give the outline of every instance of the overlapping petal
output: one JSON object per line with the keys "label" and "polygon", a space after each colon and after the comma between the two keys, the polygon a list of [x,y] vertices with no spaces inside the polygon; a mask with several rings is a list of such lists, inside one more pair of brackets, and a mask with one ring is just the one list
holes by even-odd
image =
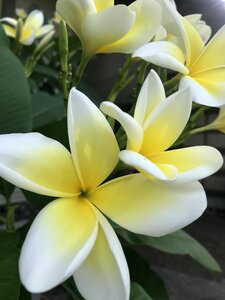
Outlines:
{"label": "overlapping petal", "polygon": [[129,6],[129,10],[135,13],[136,17],[135,16],[135,21],[129,32],[119,40],[112,44],[102,48],[98,52],[112,52],[131,53],[144,44],[148,42],[152,39],[160,25],[162,17],[162,13],[160,5],[156,1],[152,0],[136,0]]}
{"label": "overlapping petal", "polygon": [[19,265],[21,281],[30,292],[36,293],[46,291],[56,286],[71,276],[74,272],[81,264],[89,254],[95,242],[98,231],[98,223],[95,215],[90,207],[85,201],[78,198],[61,198],[52,202],[43,209],[38,215],[32,225],[23,244]]}
{"label": "overlapping petal", "polygon": [[152,161],[157,164],[165,164],[169,163],[178,169],[179,175],[174,183],[177,184],[183,184],[195,181],[196,180],[200,180],[211,175],[220,169],[223,163],[223,159],[222,156],[217,149],[207,146],[194,146],[196,147],[191,147],[180,149],[167,151],[151,157]]}
{"label": "overlapping petal", "polygon": [[155,71],[151,70],[145,81],[141,88],[135,107],[134,115],[134,119],[142,126],[152,111],[166,98],[164,88],[162,83],[159,77]]}
{"label": "overlapping petal", "polygon": [[144,45],[134,52],[133,57],[139,57],[145,60],[146,61],[153,63],[159,66],[163,67],[179,72],[183,74],[188,74],[189,70],[185,67],[185,59],[184,54],[180,48],[175,44],[171,42],[165,41],[159,41],[157,42],[152,42],[148,44]]}
{"label": "overlapping petal", "polygon": [[37,30],[43,25],[44,21],[44,17],[43,13],[39,10],[35,10],[31,12],[28,16],[26,20],[24,25],[24,29],[26,29],[26,26],[30,27],[31,26],[35,28],[35,30]]}
{"label": "overlapping petal", "polygon": [[54,30],[54,26],[52,25],[46,25],[44,26],[43,26],[37,30],[36,34],[36,38],[39,38],[49,33],[49,32]]}
{"label": "overlapping petal", "polygon": [[74,164],[77,171],[84,190],[88,191],[102,183],[113,170],[117,163],[119,150],[114,134],[110,126],[104,116],[99,110],[84,94],[74,88],[70,91],[68,106],[68,127],[70,146],[72,153]]}
{"label": "overlapping petal", "polygon": [[[75,273],[74,276],[75,281],[78,288],[81,293],[86,300],[90,300],[94,299],[103,300],[107,299],[112,300],[118,299],[123,300],[129,300],[129,290],[130,284],[128,267],[119,240],[108,222],[98,210],[93,207],[100,224],[99,225],[98,235],[95,244],[87,258]],[[87,281],[88,283],[88,289],[87,286]]]}
{"label": "overlapping petal", "polygon": [[151,161],[151,158],[147,158],[139,153],[128,150],[124,150],[120,152],[119,156],[122,161],[128,165],[132,166],[141,173],[147,177],[151,180],[154,180],[154,178],[158,178],[159,180],[166,181],[170,181],[175,179],[178,175],[178,171],[176,167],[169,163],[168,162],[164,163],[157,164]]}
{"label": "overlapping petal", "polygon": [[123,127],[126,133],[128,138],[127,141],[127,149],[129,149],[135,151],[139,151],[142,143],[143,135],[142,129],[141,127],[135,119],[128,114],[122,111],[119,107],[114,104],[110,102],[102,102],[100,106],[101,110],[105,113],[119,122]]}
{"label": "overlapping petal", "polygon": [[220,107],[224,105],[225,105],[225,83],[223,82],[217,82],[201,79],[201,77],[196,77],[194,78],[190,76],[183,76],[179,84],[179,89],[181,89],[189,87],[194,101],[200,104],[207,105],[213,107]]}
{"label": "overlapping petal", "polygon": [[175,142],[182,132],[187,123],[190,115],[192,103],[191,97],[189,89],[185,89],[173,94],[164,101],[151,113],[149,117],[145,122],[143,127],[144,131],[144,136],[142,146],[140,152],[146,156],[163,151],[167,149]]}
{"label": "overlapping petal", "polygon": [[176,186],[170,185],[163,185],[154,183],[140,174],[135,174],[118,178],[103,185],[91,193],[90,197],[90,201],[96,206],[105,214],[115,222],[129,230],[140,234],[144,234],[152,236],[161,236],[177,230],[191,223],[202,214],[206,207],[206,198],[204,190],[200,183],[196,182],[189,184]]}
{"label": "overlapping petal", "polygon": [[121,38],[129,31],[133,24],[135,19],[135,13],[126,6],[124,5],[117,5],[94,14],[90,14],[85,17],[81,25],[82,38],[85,44],[85,48],[88,53],[103,52],[101,48],[112,43],[113,43]]}
{"label": "overlapping petal", "polygon": [[0,135],[0,176],[17,186],[37,193],[57,197],[72,196],[80,192],[81,185],[75,171],[70,153],[68,151],[65,147],[58,142],[37,133],[30,133],[26,134],[16,134]]}

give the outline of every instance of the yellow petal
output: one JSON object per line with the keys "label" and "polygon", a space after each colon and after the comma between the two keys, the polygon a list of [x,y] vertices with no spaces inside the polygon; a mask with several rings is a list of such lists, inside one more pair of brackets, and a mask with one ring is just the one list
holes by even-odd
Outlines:
{"label": "yellow petal", "polygon": [[78,198],[62,198],[52,202],[43,209],[38,215],[34,221],[28,233],[22,248],[19,264],[20,276],[22,282],[29,292],[38,293],[46,291],[58,285],[70,277],[86,258],[90,252],[95,242],[98,230],[98,223],[95,215],[90,207],[85,201]]}
{"label": "yellow petal", "polygon": [[90,53],[101,52],[106,52],[102,48],[118,40],[124,36],[130,29],[134,22],[135,17],[135,13],[128,8],[127,6],[123,5],[115,5],[117,6],[110,7],[98,13],[92,14],[86,16],[82,23],[81,31],[84,42],[85,51]]}
{"label": "yellow petal", "polygon": [[145,80],[139,93],[135,108],[134,116],[135,120],[137,120],[142,127],[144,123],[150,114],[159,103],[166,99],[163,85],[159,77],[155,71],[151,69],[151,71]]}
{"label": "yellow petal", "polygon": [[121,124],[127,135],[127,149],[135,151],[139,151],[142,143],[143,135],[142,129],[140,125],[138,124],[134,118],[133,118],[128,114],[124,112],[118,107],[114,104],[110,102],[104,101],[106,102],[102,102],[100,108],[103,112],[119,122]]}
{"label": "yellow petal", "polygon": [[98,12],[108,8],[114,6],[114,0],[94,0],[94,1],[96,8],[96,9]]}
{"label": "yellow petal", "polygon": [[[85,299],[112,300],[118,299],[123,300],[129,300],[129,290],[130,286],[129,273],[125,257],[119,241],[116,235],[110,225],[100,212],[93,208],[100,223],[99,226],[98,235],[94,246],[89,255],[79,269],[75,272],[74,277],[77,286],[82,295]],[[88,283],[88,289],[87,286],[87,281]]]}
{"label": "yellow petal", "polygon": [[190,70],[192,67],[192,66],[196,59],[199,55],[201,51],[204,46],[203,42],[201,38],[201,37],[197,31],[186,19],[182,17],[182,23],[184,27],[185,31],[186,36],[187,34],[188,44],[186,61],[186,65]]}
{"label": "yellow petal", "polygon": [[100,52],[112,52],[131,53],[144,44],[148,42],[152,39],[160,25],[162,16],[162,12],[160,6],[156,1],[150,0],[137,0],[132,3],[129,7],[130,10],[134,12],[136,16],[135,21],[130,31],[123,37],[118,41],[100,50]]}
{"label": "yellow petal", "polygon": [[182,132],[188,121],[191,111],[192,101],[189,89],[187,89],[173,94],[160,104],[152,113],[146,121],[144,125],[144,135],[142,147],[140,153],[148,157],[155,153],[161,152],[167,149],[175,142]]}
{"label": "yellow petal", "polygon": [[70,93],[68,107],[68,126],[70,145],[75,166],[82,184],[84,190],[87,191],[97,186],[105,180],[115,167],[118,161],[118,157],[119,149],[113,132],[105,117],[101,112],[84,94],[73,88]]}
{"label": "yellow petal", "polygon": [[225,24],[213,37],[210,41],[205,47],[198,59],[192,67],[191,70],[192,75],[196,72],[197,72],[225,65],[225,54],[224,50],[225,46],[225,38],[224,40],[225,32]]}
{"label": "yellow petal", "polygon": [[185,183],[192,182],[196,180],[200,180],[211,175],[217,171],[221,167],[223,163],[223,159],[219,151],[212,147],[206,146],[198,146],[194,147],[190,147],[176,150],[167,151],[159,154],[151,158],[154,163],[161,164],[170,164],[174,166],[178,169],[179,174],[174,183]]}
{"label": "yellow petal", "polygon": [[206,197],[202,186],[197,182],[178,186],[157,184],[151,181],[140,174],[133,174],[135,175],[124,176],[109,182],[103,185],[91,193],[90,197],[90,201],[106,215],[121,226],[136,233],[154,236],[161,236],[177,230],[189,224],[198,218],[202,214],[206,207]]}
{"label": "yellow petal", "polygon": [[16,34],[16,30],[12,27],[8,25],[4,24],[3,27],[7,36],[15,38]]}
{"label": "yellow petal", "polygon": [[65,147],[56,141],[37,133],[29,133],[27,134],[16,134],[0,135],[0,176],[18,187],[40,194],[58,197],[68,197],[79,193],[81,189],[81,185],[76,174],[70,153],[68,151]]}
{"label": "yellow petal", "polygon": [[20,43],[24,44],[25,45],[30,45],[34,42],[35,38],[36,32],[35,28],[32,26],[24,26],[22,30],[22,32],[20,38]]}

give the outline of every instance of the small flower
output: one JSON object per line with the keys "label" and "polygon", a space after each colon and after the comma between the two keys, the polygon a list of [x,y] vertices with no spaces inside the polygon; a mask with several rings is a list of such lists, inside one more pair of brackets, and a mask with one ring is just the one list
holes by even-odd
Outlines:
{"label": "small flower", "polygon": [[128,6],[122,5],[114,5],[114,0],[107,0],[103,1],[97,0],[57,0],[56,9],[58,13],[66,22],[69,26],[77,35],[81,41],[85,54],[90,57],[97,53],[107,53],[112,52],[131,53],[144,44],[151,40],[160,24],[162,12],[161,11],[160,5],[153,0],[137,0]]}
{"label": "small flower", "polygon": [[176,41],[177,45],[172,42],[166,41],[153,42],[145,45],[140,48],[134,53],[133,57],[140,57],[145,60],[153,63],[159,66],[167,68],[181,73],[182,75],[179,86],[179,89],[190,87],[193,99],[197,103],[209,106],[220,107],[225,104],[225,86],[224,82],[225,78],[225,53],[224,49],[225,45],[224,41],[225,29],[224,25],[210,41],[205,47],[199,34],[191,24],[183,17],[182,17],[168,0],[162,0],[162,5],[165,16],[164,17],[170,25],[170,31],[172,35],[176,37]]}
{"label": "small flower", "polygon": [[[27,17],[24,21],[23,25],[22,26],[20,35],[19,40],[20,43],[24,45],[31,45],[34,41],[36,39],[40,38],[44,36],[54,29],[55,28],[51,25],[45,25],[43,26],[44,21],[44,17],[42,12],[38,10],[33,10]],[[1,22],[4,22],[3,27],[7,36],[14,38],[16,37],[18,20],[12,18],[6,17],[1,19]]]}
{"label": "small flower", "polygon": [[117,178],[107,182],[103,183],[115,167],[117,163],[119,150],[113,131],[102,113],[85,95],[73,88],[70,93],[68,105],[68,130],[71,153],[60,143],[37,133],[0,135],[0,176],[17,186],[41,194],[59,198],[51,202],[38,214],[29,231],[22,248],[19,266],[21,281],[29,291],[36,293],[46,291],[54,287],[73,275],[76,284],[83,297],[88,300],[129,300],[129,274],[125,258],[119,241],[110,225],[101,212],[123,227],[137,233],[156,236],[160,236],[179,229],[193,221],[201,215],[206,207],[206,198],[202,186],[197,182],[181,185],[177,187],[158,184],[150,181],[140,174],[133,174]]}
{"label": "small flower", "polygon": [[189,89],[181,90],[166,99],[163,85],[159,77],[154,71],[151,71],[145,81],[138,97],[133,118],[112,103],[108,102],[104,102],[100,105],[102,111],[120,122],[127,134],[128,141],[126,150],[121,151],[120,158],[125,163],[134,167],[140,172],[152,180],[156,178],[161,181],[168,182],[175,184],[182,184],[202,179],[214,173],[221,167],[223,160],[221,155],[215,148],[207,146],[199,146],[173,150],[168,150],[178,138],[187,124],[191,111],[191,98]]}

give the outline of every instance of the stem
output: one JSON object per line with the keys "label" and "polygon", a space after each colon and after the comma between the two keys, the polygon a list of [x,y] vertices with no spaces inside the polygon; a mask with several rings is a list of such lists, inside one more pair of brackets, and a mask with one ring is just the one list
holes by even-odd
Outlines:
{"label": "stem", "polygon": [[73,83],[73,86],[76,87],[77,87],[84,73],[86,67],[91,57],[92,56],[88,56],[83,52],[82,54],[81,61],[76,71],[75,76]]}
{"label": "stem", "polygon": [[183,75],[179,73],[171,79],[165,82],[164,84],[164,88],[168,91],[169,91],[175,87],[179,81],[182,76]]}
{"label": "stem", "polygon": [[116,99],[121,90],[131,82],[134,78],[134,74],[132,75],[127,79],[128,73],[129,73],[129,69],[133,61],[131,57],[132,56],[128,56],[125,61],[124,65],[122,67],[119,71],[119,75],[110,92],[108,96],[107,100],[111,102],[115,102]]}
{"label": "stem", "polygon": [[191,134],[201,133],[201,132],[213,130],[215,128],[209,127],[207,124],[206,126],[200,127],[192,130],[188,133],[190,134],[193,135]]}

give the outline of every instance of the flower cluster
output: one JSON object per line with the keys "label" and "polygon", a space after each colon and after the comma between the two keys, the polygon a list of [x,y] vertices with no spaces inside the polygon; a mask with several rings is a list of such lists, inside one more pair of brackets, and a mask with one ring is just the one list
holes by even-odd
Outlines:
{"label": "flower cluster", "polygon": [[[22,248],[19,264],[21,281],[28,290],[35,293],[44,292],[56,286],[72,276],[82,296],[88,300],[128,300],[130,292],[129,271],[121,245],[112,227],[111,221],[126,229],[135,233],[157,237],[168,234],[184,227],[200,217],[207,205],[205,192],[199,181],[214,173],[222,166],[223,160],[219,151],[210,146],[198,146],[179,148],[173,147],[187,126],[192,112],[193,102],[202,105],[221,108],[220,114],[210,128],[224,131],[225,77],[224,27],[206,44],[211,33],[211,28],[202,21],[200,15],[192,15],[184,17],[179,14],[173,1],[165,0],[136,0],[130,6],[114,5],[114,0],[58,0],[56,6],[57,13],[77,35],[82,45],[82,62],[83,68],[96,53],[119,53],[132,54],[133,60],[140,62],[144,61],[178,73],[164,85],[158,74],[152,69],[143,82],[134,106],[133,113],[124,112],[111,101],[103,101],[99,108],[84,94],[75,87],[70,89],[67,110],[68,131],[70,152],[60,143],[39,133],[28,133],[6,134],[0,136],[0,176],[18,187],[32,192],[57,198],[44,207],[39,213],[31,226]],[[48,33],[54,29],[52,25],[43,25],[43,14],[39,11],[34,11],[23,21],[19,41],[24,45],[30,45],[35,39]],[[121,136],[127,142],[124,148],[105,115],[119,122],[126,135]],[[16,36],[17,21],[10,18],[3,18],[5,33],[12,38]],[[117,172],[119,161],[123,162],[128,175],[122,175]]]}

